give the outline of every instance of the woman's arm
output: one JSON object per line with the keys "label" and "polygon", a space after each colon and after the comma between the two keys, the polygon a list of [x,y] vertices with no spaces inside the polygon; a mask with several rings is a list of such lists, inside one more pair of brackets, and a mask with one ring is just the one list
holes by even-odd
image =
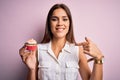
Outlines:
{"label": "woman's arm", "polygon": [[26,65],[28,67],[29,71],[28,70],[27,80],[37,80],[37,70],[38,72],[37,65],[38,65],[37,58],[37,51],[26,51],[26,47],[25,49],[24,47],[19,50],[20,57],[21,55],[22,60]]}
{"label": "woman's arm", "polygon": [[84,53],[83,52],[83,48],[81,47],[78,48],[80,49],[79,52],[80,50],[79,57],[80,58],[79,65],[80,69],[79,70],[82,80],[89,80],[91,76],[91,72],[87,62],[87,59]]}
{"label": "woman's arm", "polygon": [[[101,52],[97,47],[90,39],[86,38],[86,42],[82,43],[83,48],[80,48],[80,64],[79,62],[80,69],[80,73],[83,80],[102,80],[103,76],[103,65],[101,61],[101,60],[103,57],[102,53]],[[91,73],[87,62],[87,58],[86,58],[85,54],[87,54],[94,58],[95,58],[92,73]]]}
{"label": "woman's arm", "polygon": [[37,80],[37,69],[33,70],[29,70],[27,77],[27,80]]}
{"label": "woman's arm", "polygon": [[94,63],[94,64],[91,77],[90,80],[102,80],[103,78],[103,64],[98,64]]}
{"label": "woman's arm", "polygon": [[[37,57],[37,51],[35,52],[31,52],[30,54],[32,55],[28,58],[32,58],[28,61],[29,64],[27,65],[32,65],[27,68],[29,68],[28,77],[27,75],[27,80],[37,80],[37,71],[38,73],[37,64],[38,66]],[[27,61],[26,60],[26,62],[27,62]],[[30,62],[29,63],[29,61],[30,61]]]}
{"label": "woman's arm", "polygon": [[103,64],[99,63],[96,63],[94,62],[92,73],[91,72],[87,62],[87,59],[85,55],[82,51],[83,51],[81,47],[80,52],[80,60],[79,64],[80,68],[79,72],[80,72],[82,80],[102,80],[103,76]]}

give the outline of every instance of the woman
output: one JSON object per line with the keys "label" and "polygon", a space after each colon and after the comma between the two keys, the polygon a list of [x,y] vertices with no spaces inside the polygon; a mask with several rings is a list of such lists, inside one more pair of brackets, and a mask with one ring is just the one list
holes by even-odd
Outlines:
{"label": "woman", "polygon": [[[91,40],[86,37],[85,40],[87,41],[77,44],[76,44],[73,33],[73,26],[72,19],[70,11],[66,5],[64,4],[55,4],[50,10],[48,14],[46,23],[45,34],[41,44],[38,44],[38,50],[32,51],[27,51],[26,53],[26,47],[21,48],[19,53],[20,53],[21,56],[24,63],[28,66],[29,70],[27,80],[77,80],[79,73],[81,76],[82,80],[102,80],[103,71],[102,73],[103,68],[102,59],[103,59],[103,55],[99,49],[97,47]],[[88,64],[85,54],[87,54],[94,58],[93,70],[91,72],[89,67]]]}

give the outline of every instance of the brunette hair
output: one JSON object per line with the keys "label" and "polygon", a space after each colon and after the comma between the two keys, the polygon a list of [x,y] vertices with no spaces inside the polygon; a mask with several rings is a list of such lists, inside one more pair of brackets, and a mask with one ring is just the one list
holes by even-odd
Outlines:
{"label": "brunette hair", "polygon": [[69,30],[66,36],[66,40],[71,43],[76,43],[75,40],[73,32],[73,25],[71,13],[68,7],[64,4],[57,4],[53,5],[53,6],[49,11],[47,18],[46,23],[45,33],[42,41],[40,42],[43,43],[48,43],[53,37],[53,35],[50,28],[51,27],[50,24],[50,19],[54,11],[55,10],[59,8],[60,8],[64,9],[67,14],[70,21]]}

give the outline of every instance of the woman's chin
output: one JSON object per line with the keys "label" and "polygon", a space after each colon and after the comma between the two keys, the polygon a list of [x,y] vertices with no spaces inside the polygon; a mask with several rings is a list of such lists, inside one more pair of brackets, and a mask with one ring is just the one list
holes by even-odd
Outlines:
{"label": "woman's chin", "polygon": [[60,39],[65,38],[66,35],[59,35],[55,36],[55,38]]}

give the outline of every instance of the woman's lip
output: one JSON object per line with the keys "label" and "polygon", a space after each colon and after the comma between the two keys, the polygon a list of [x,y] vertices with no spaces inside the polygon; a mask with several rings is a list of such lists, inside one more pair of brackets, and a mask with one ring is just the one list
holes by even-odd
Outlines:
{"label": "woman's lip", "polygon": [[57,31],[62,31],[66,28],[56,28]]}

